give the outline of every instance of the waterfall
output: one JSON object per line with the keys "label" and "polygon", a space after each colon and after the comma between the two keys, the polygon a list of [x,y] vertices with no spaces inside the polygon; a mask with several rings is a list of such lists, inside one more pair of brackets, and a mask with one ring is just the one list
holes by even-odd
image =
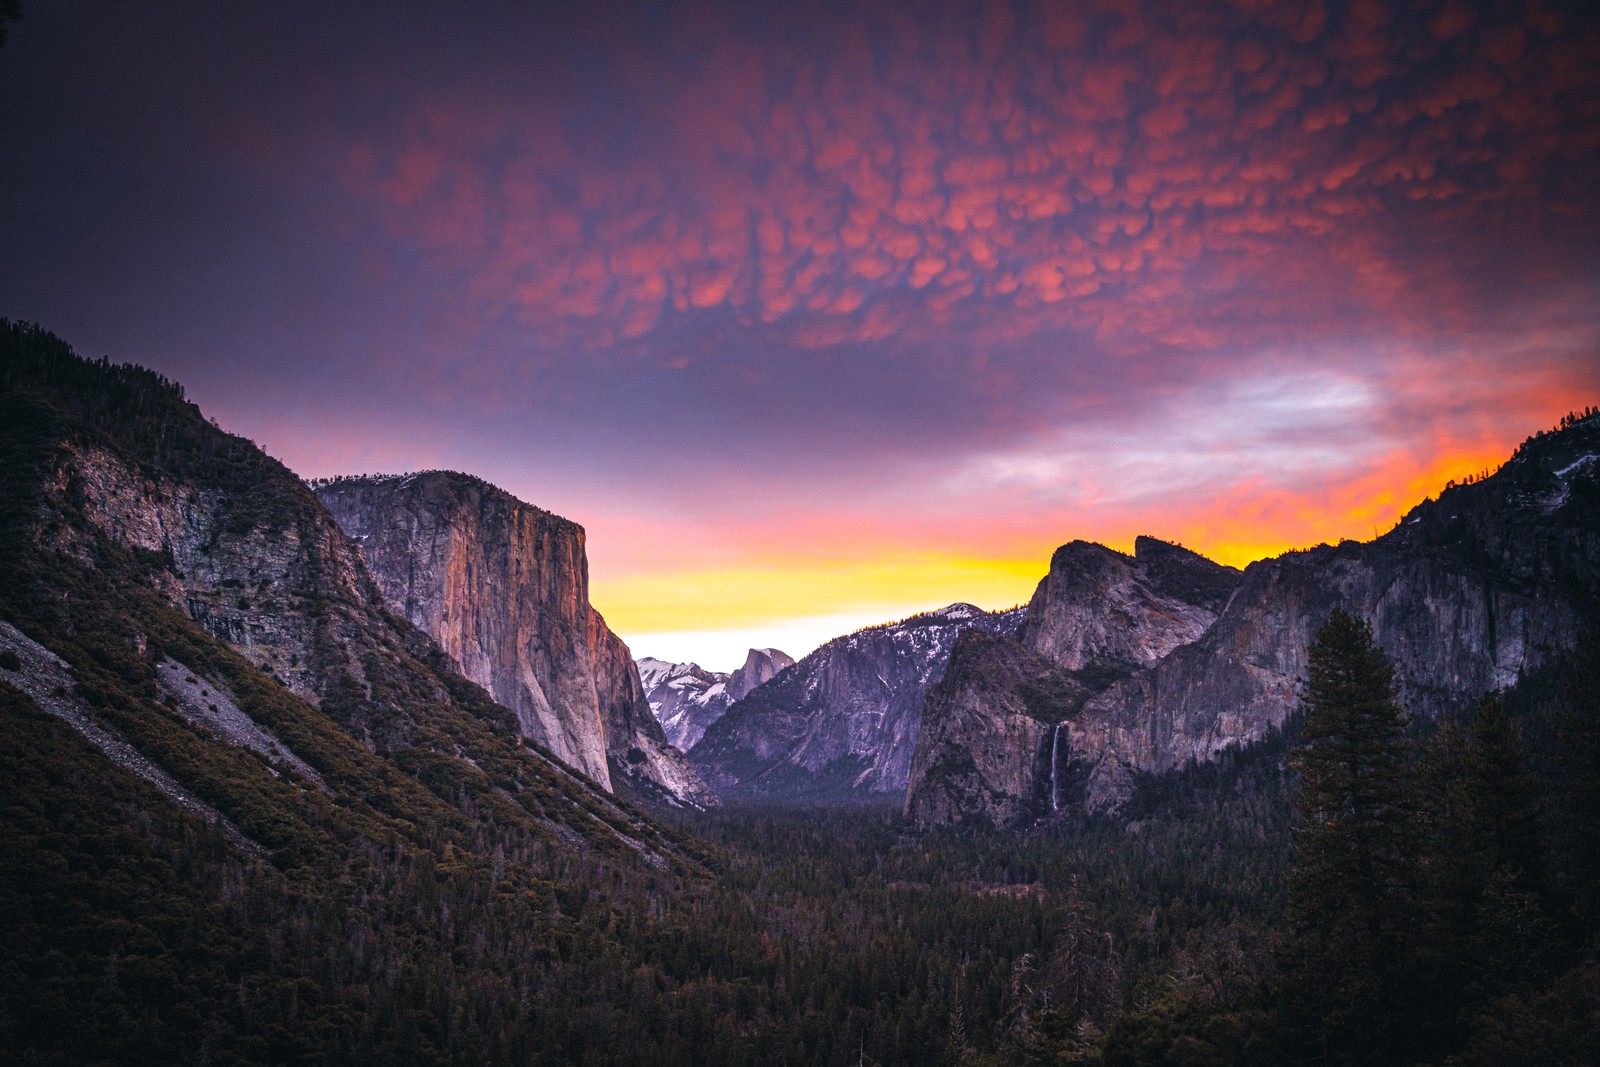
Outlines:
{"label": "waterfall", "polygon": [[1058,778],[1058,750],[1059,734],[1063,723],[1057,723],[1052,735],[1051,770],[1051,810],[1056,811],[1059,807]]}

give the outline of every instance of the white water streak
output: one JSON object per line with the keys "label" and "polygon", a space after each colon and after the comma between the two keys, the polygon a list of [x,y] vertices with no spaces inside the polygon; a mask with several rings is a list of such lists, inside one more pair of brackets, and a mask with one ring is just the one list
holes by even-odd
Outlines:
{"label": "white water streak", "polygon": [[1057,723],[1052,734],[1051,792],[1051,811],[1057,811],[1059,807],[1058,774],[1058,761],[1059,735],[1063,723]]}

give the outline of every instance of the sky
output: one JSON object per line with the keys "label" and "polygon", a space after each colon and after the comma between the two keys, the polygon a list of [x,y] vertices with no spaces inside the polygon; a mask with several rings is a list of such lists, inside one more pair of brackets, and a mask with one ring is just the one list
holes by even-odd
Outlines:
{"label": "sky", "polygon": [[1497,465],[1525,437],[1600,397],[1600,16],[1582,3],[1156,2],[1009,3],[124,4],[28,0],[0,58],[0,317],[40,322],[88,356],[140,363],[181,381],[206,413],[307,476],[444,468],[469,471],[586,526],[592,600],[636,653],[731,670],[751,645],[801,654],[831,635],[959,600],[999,609],[1027,600],[1057,545],[1079,537],[1128,551],[1139,533],[1179,542],[1232,565],[1325,541],[1372,538],[1446,483]]}

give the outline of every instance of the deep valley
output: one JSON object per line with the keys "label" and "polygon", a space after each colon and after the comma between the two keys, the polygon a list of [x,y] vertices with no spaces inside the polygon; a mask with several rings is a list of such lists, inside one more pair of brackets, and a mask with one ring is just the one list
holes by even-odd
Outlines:
{"label": "deep valley", "polygon": [[0,1060],[22,1064],[127,1063],[978,1064],[1585,1063],[1600,1036],[1600,628],[1600,413],[1587,408],[1532,436],[1496,471],[1421,502],[1381,537],[1290,552],[1237,570],[1152,536],[1126,553],[1077,540],[1058,548],[1028,605],[995,612],[960,603],[841,636],[800,657],[754,648],[736,673],[634,657],[589,602],[584,528],[466,474],[352,475],[312,483],[204,417],[178,384],[135,366],[86,361],[42,327],[0,320]]}

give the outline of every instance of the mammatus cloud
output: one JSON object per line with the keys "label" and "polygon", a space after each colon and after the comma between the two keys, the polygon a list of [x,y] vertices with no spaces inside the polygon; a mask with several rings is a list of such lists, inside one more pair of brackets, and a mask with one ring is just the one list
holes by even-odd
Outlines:
{"label": "mammatus cloud", "polygon": [[1322,335],[1357,321],[1412,335],[1468,318],[1492,270],[1530,271],[1542,245],[1593,233],[1600,102],[1594,25],[1546,8],[1494,17],[1454,3],[1418,11],[1366,1],[1332,9],[1302,4],[1171,5],[949,5],[922,19],[887,4],[836,9],[824,16],[773,14],[754,27],[709,10],[597,42],[588,83],[572,73],[568,97],[542,84],[486,100],[431,91],[385,137],[352,136],[338,175],[360,211],[374,211],[387,241],[402,241],[457,275],[471,304],[556,342],[651,359],[657,344],[628,345],[679,318],[722,308],[740,325],[779,324],[774,338],[814,349],[866,339],[960,336],[976,342],[1073,330],[1133,359]]}

